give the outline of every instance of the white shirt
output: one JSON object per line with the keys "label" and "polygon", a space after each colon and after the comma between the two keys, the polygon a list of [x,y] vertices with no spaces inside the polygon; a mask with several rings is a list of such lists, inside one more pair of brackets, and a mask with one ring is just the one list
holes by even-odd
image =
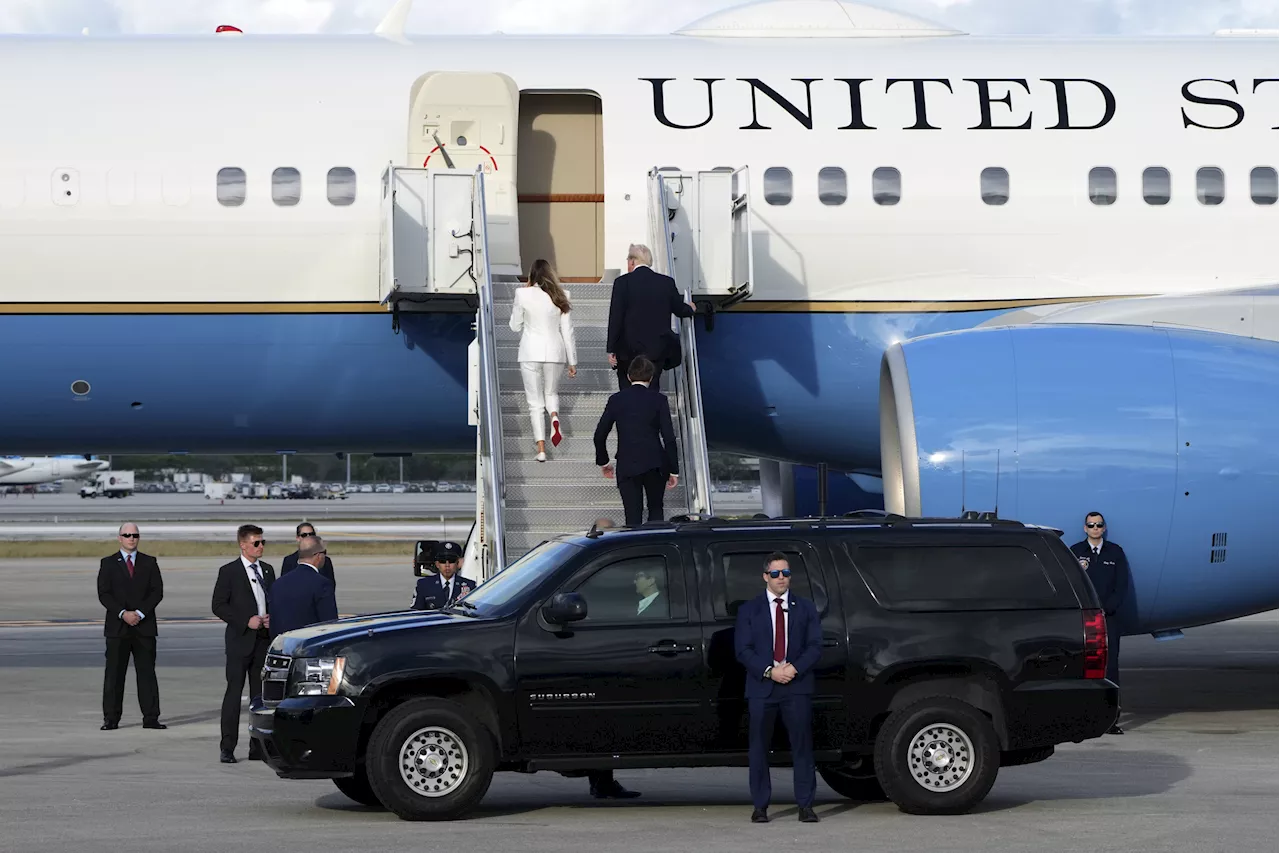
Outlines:
{"label": "white shirt", "polygon": [[258,610],[257,616],[265,616],[267,612],[266,594],[262,584],[259,583],[255,574],[251,566],[258,565],[258,573],[262,573],[261,565],[253,562],[247,559],[242,555],[241,560],[254,595]]}
{"label": "white shirt", "polygon": [[1096,544],[1091,540],[1088,541],[1089,546],[1095,555],[1099,555],[1105,539],[1100,539]]}
{"label": "white shirt", "polygon": [[[766,590],[771,621],[771,648],[772,646],[772,638],[776,636],[777,628],[776,622],[777,616],[777,606],[775,601],[778,597],[772,591]],[[791,606],[788,590],[782,594],[785,644],[784,649],[789,645],[789,614]],[[780,665],[785,661],[774,661],[775,666]]]}
{"label": "white shirt", "polygon": [[576,343],[571,318],[571,312],[562,312],[555,305],[548,294],[538,286],[524,286],[516,289],[509,324],[513,331],[522,332],[517,358],[521,362],[539,362],[564,363],[576,367]]}
{"label": "white shirt", "polygon": [[651,603],[657,598],[660,592],[656,591],[640,601],[638,605],[637,614],[638,615],[644,612]]}
{"label": "white shirt", "polygon": [[[121,548],[120,553],[124,561],[125,559],[126,571],[127,571],[128,562],[131,557],[133,561],[135,572],[137,567],[137,556],[136,552],[130,553]],[[141,619],[146,619],[145,614],[138,610],[134,610],[135,614]],[[125,611],[123,608],[119,613],[118,617],[122,618]]]}

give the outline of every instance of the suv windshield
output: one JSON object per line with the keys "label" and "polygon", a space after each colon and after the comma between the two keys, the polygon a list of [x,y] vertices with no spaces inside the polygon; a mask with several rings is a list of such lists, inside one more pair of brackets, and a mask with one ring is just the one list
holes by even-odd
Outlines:
{"label": "suv windshield", "polygon": [[569,543],[552,541],[543,543],[478,587],[464,598],[464,602],[475,606],[484,615],[502,615],[502,611],[511,603],[520,599],[558,569],[580,547]]}

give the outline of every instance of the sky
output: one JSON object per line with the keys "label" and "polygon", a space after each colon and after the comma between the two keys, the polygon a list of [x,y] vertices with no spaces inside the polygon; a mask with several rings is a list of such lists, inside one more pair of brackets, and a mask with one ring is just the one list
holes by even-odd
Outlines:
{"label": "sky", "polygon": [[[87,27],[91,34],[211,32],[218,24],[231,24],[251,33],[347,33],[372,31],[395,0],[0,0],[0,33],[79,33]],[[873,5],[909,12],[974,34],[1133,35],[1170,34],[1208,34],[1221,27],[1280,27],[1280,12],[1276,0],[874,0]],[[668,33],[715,10],[741,5],[739,0],[416,0],[407,29],[411,33]]]}

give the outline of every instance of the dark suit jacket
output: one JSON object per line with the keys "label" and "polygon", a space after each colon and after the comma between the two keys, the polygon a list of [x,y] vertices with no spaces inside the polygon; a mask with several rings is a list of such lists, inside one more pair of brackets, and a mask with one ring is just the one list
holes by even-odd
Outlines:
{"label": "dark suit jacket", "polygon": [[466,592],[476,588],[476,582],[455,573],[453,581],[452,595],[446,600],[441,576],[437,575],[418,579],[415,589],[415,597],[410,609],[416,610],[437,609],[447,606],[455,601]]}
{"label": "dark suit jacket", "polygon": [[790,593],[787,637],[788,661],[797,669],[796,677],[785,686],[763,677],[764,670],[773,664],[774,631],[770,612],[773,595],[767,592],[743,603],[737,614],[734,639],[736,657],[746,670],[745,698],[770,698],[777,690],[802,695],[814,693],[813,669],[821,657],[822,639],[820,622],[816,607],[809,601]]}
{"label": "dark suit jacket", "polygon": [[616,278],[612,288],[607,335],[607,352],[617,355],[620,369],[625,371],[631,359],[638,355],[645,355],[661,369],[677,364],[678,340],[671,328],[672,315],[691,318],[695,312],[681,297],[674,280],[645,266]]}
{"label": "dark suit jacket", "polygon": [[657,467],[665,476],[679,473],[677,447],[669,404],[665,394],[641,385],[630,385],[627,390],[614,393],[609,399],[595,431],[596,463],[602,467],[610,463],[606,440],[616,423],[618,433],[616,475],[620,477],[634,476]]}
{"label": "dark suit jacket", "polygon": [[[228,624],[225,633],[226,648],[229,653],[252,649],[258,633],[248,627],[249,620],[257,614],[257,604],[242,559],[238,555],[234,560],[220,567],[212,596],[212,612]],[[275,580],[273,568],[263,561],[258,561],[259,568],[262,574],[269,614],[270,592]]]}
{"label": "dark suit jacket", "polygon": [[[296,567],[298,563],[299,552],[296,551],[283,558],[279,576],[282,579]],[[326,578],[333,584],[336,590],[336,580],[333,565],[331,559],[326,555],[324,564],[319,571],[320,575]]]}
{"label": "dark suit jacket", "polygon": [[280,577],[271,587],[268,599],[269,612],[271,617],[270,634],[272,639],[285,632],[338,618],[334,584],[329,579],[306,566],[300,567],[295,563],[295,571]]}
{"label": "dark suit jacket", "polygon": [[1124,601],[1128,589],[1130,577],[1127,558],[1121,546],[1104,539],[1099,555],[1095,556],[1087,539],[1071,546],[1071,551],[1078,559],[1083,558],[1088,561],[1087,573],[1101,601],[1106,616],[1113,616]]}
{"label": "dark suit jacket", "polygon": [[[163,598],[163,584],[160,570],[155,557],[136,552],[134,562],[134,576],[130,578],[125,560],[118,551],[101,559],[97,581],[98,597],[105,610],[104,636],[114,638],[132,633],[139,636],[157,636],[158,628],[155,610]],[[136,626],[129,626],[119,617],[122,610],[143,612],[145,618]]]}

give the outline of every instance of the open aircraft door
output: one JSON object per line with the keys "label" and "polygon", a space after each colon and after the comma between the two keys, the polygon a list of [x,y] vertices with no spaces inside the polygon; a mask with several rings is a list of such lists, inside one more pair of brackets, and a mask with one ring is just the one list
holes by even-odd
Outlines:
{"label": "open aircraft door", "polygon": [[520,273],[516,183],[519,89],[511,78],[501,73],[434,71],[417,78],[411,89],[407,165],[433,171],[449,169],[471,175],[478,167],[483,169],[490,263],[497,273]]}
{"label": "open aircraft door", "polygon": [[718,169],[686,173],[675,169],[655,169],[650,174],[652,192],[661,194],[650,199],[652,204],[658,204],[666,221],[666,231],[672,250],[672,275],[699,300],[725,307],[749,298],[753,293],[754,275],[749,176],[747,167],[735,169]]}

